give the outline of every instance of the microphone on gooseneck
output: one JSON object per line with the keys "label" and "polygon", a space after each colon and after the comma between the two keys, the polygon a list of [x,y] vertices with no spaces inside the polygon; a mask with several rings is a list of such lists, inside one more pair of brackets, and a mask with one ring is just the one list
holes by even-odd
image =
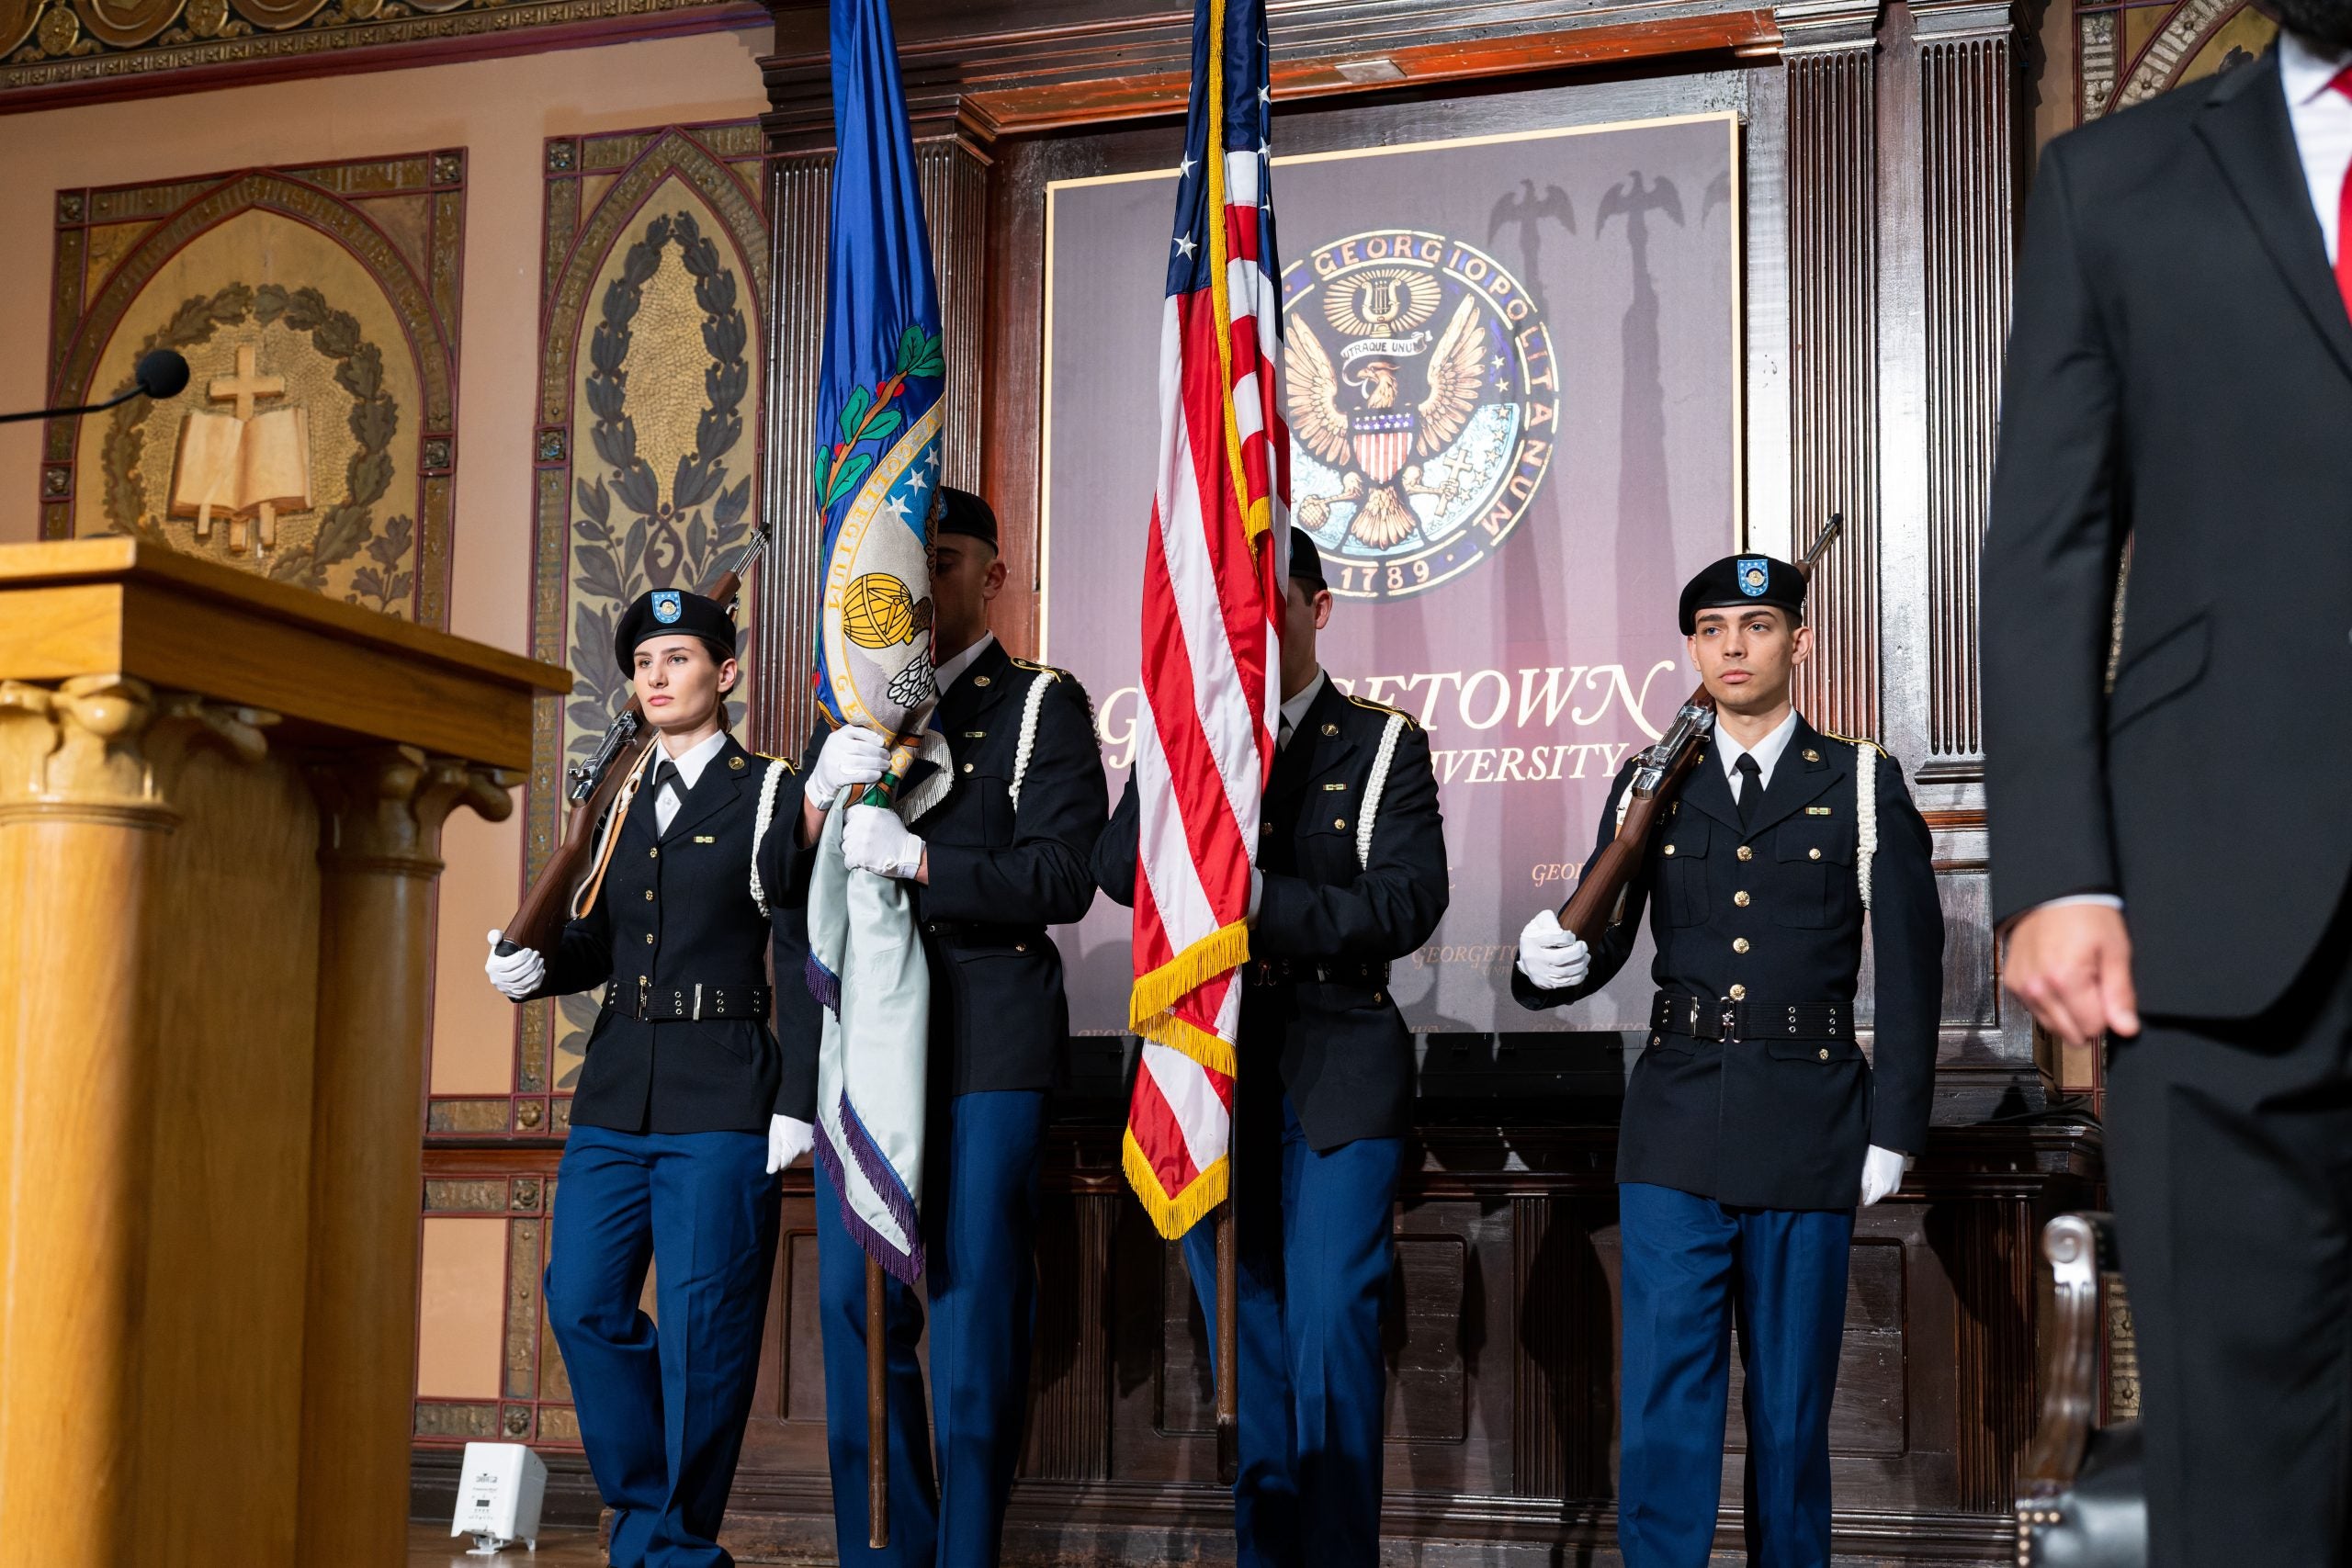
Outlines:
{"label": "microphone on gooseneck", "polygon": [[141,356],[133,369],[133,388],[110,400],[77,406],[65,406],[0,415],[0,423],[104,412],[141,395],[158,400],[175,397],[187,386],[191,370],[185,357],[172,350],[159,349]]}

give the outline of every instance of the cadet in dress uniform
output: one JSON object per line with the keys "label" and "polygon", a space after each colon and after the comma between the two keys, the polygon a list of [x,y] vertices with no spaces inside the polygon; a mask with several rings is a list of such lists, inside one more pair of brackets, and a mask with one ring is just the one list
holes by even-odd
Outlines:
{"label": "cadet in dress uniform", "polygon": [[[995,514],[979,496],[943,487],[933,549],[933,649],[954,783],[944,801],[909,826],[886,807],[853,807],[842,833],[849,865],[909,880],[931,978],[930,1089],[922,1205],[930,1320],[930,1417],[916,1352],[924,1310],[911,1289],[888,1280],[890,1547],[868,1548],[864,1253],[840,1220],[840,1200],[820,1163],[816,1202],[830,1462],[841,1562],[993,1565],[1024,1429],[1035,1280],[1034,1249],[1046,1101],[1069,1035],[1061,957],[1046,928],[1079,920],[1093,900],[1090,860],[1108,804],[1089,699],[1069,673],[1009,656],[987,627],[987,607],[1004,583]],[[807,805],[813,824],[832,800],[836,753],[850,781],[878,774],[879,740],[847,728],[810,742],[820,769]],[[811,1062],[819,1046],[815,1013],[787,1041]],[[778,949],[778,973],[799,973],[806,954]],[[813,1089],[795,1115],[814,1115]]]}
{"label": "cadet in dress uniform", "polygon": [[[610,984],[587,1044],[557,1181],[545,1291],[546,1308],[571,1378],[582,1442],[612,1522],[608,1555],[616,1568],[722,1568],[733,1560],[716,1542],[751,1404],[778,1231],[780,1157],[771,1157],[784,1094],[782,1054],[767,1025],[771,999],[765,967],[772,909],[804,896],[805,863],[795,848],[802,791],[792,765],[747,753],[725,730],[724,694],[736,682],[735,627],[726,609],[701,595],[664,590],[639,597],[617,626],[616,654],[658,736],[604,824],[594,866],[550,964],[528,948],[487,963],[492,983],[516,1002]],[[638,1305],[651,1259],[660,1329]]]}
{"label": "cadet in dress uniform", "polygon": [[[1589,952],[1544,910],[1522,932],[1512,991],[1531,1010],[1572,1003],[1606,985],[1629,956],[1645,902],[1656,946],[1652,1024],[1623,1100],[1618,1166],[1623,1263],[1619,1540],[1627,1568],[1699,1568],[1710,1559],[1719,1504],[1731,1325],[1736,1321],[1747,1371],[1746,1525],[1750,1562],[1772,1568],[1821,1568],[1831,1561],[1827,1424],[1842,1334],[1854,1208],[1889,1194],[1925,1143],[1940,998],[1942,929],[1927,829],[1893,761],[1873,744],[1820,734],[1790,706],[1792,670],[1810,654],[1802,572],[1776,558],[1741,556],[1714,563],[1685,587],[1679,618],[1691,657],[1719,709],[1716,729],[1656,833],[1618,921]],[[1855,1043],[1854,1010],[1865,922],[1875,945],[1875,1066]],[[1613,787],[1594,853],[1612,840],[1631,761]]]}
{"label": "cadet in dress uniform", "polygon": [[[1293,529],[1282,656],[1283,694],[1277,758],[1264,796],[1240,1017],[1235,1144],[1239,1450],[1234,1500],[1239,1562],[1245,1565],[1369,1565],[1377,1560],[1385,1386],[1379,1320],[1390,1274],[1392,1204],[1410,1116],[1415,1065],[1411,1037],[1389,992],[1389,965],[1426,943],[1447,906],[1450,879],[1427,734],[1405,714],[1340,692],[1318,666],[1315,644],[1333,608],[1319,555],[1308,536]],[[1137,850],[1137,799],[1132,780],[1096,853],[1096,877],[1112,898],[1133,905]],[[1204,1315],[1215,1322],[1216,1252],[1212,1225],[1189,1230],[1185,1252]]]}

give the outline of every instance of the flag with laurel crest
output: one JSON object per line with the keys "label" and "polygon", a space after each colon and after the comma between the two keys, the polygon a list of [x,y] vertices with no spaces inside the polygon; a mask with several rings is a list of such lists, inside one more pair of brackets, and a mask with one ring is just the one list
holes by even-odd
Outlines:
{"label": "flag with laurel crest", "polygon": [[[891,739],[893,807],[911,820],[951,787],[944,740],[931,722],[937,694],[932,655],[928,543],[940,465],[944,368],[937,291],[910,129],[886,0],[831,0],[831,39],[837,153],[833,182],[827,310],[813,463],[823,581],[814,685],[828,723],[866,726]],[[841,852],[843,817],[862,792],[850,790],[830,807],[810,883],[808,985],[824,1006],[816,1150],[849,1231],[891,1275],[911,1284],[924,1266],[920,1219],[930,987],[906,883],[847,866]],[[928,760],[912,789],[896,788]]]}

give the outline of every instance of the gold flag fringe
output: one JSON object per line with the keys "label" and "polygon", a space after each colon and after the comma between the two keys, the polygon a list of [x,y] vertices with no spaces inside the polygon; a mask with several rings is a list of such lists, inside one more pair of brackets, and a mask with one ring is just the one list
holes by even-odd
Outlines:
{"label": "gold flag fringe", "polygon": [[1123,1165],[1126,1178],[1159,1234],[1170,1242],[1181,1238],[1193,1225],[1224,1201],[1227,1195],[1230,1160],[1221,1156],[1179,1193],[1171,1196],[1163,1191],[1152,1163],[1129,1129],[1124,1136]]}
{"label": "gold flag fringe", "polygon": [[1232,1044],[1175,1015],[1171,1010],[1189,994],[1249,960],[1249,931],[1245,921],[1236,921],[1195,942],[1165,964],[1135,980],[1130,999],[1130,1028],[1136,1034],[1174,1049],[1210,1069],[1232,1077],[1237,1073]]}

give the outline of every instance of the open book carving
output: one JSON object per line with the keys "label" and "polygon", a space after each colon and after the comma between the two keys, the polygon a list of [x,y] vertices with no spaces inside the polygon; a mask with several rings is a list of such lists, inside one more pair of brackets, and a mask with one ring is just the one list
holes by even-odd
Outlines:
{"label": "open book carving", "polygon": [[283,378],[256,376],[254,349],[243,345],[237,350],[235,376],[213,379],[207,390],[211,400],[234,401],[235,412],[190,412],[179,434],[170,510],[172,516],[194,518],[197,539],[209,539],[216,515],[231,520],[230,549],[242,555],[249,547],[248,520],[258,521],[259,547],[265,552],[275,547],[277,514],[311,509],[310,440],[306,410],[294,404],[254,412],[255,398],[284,395]]}

